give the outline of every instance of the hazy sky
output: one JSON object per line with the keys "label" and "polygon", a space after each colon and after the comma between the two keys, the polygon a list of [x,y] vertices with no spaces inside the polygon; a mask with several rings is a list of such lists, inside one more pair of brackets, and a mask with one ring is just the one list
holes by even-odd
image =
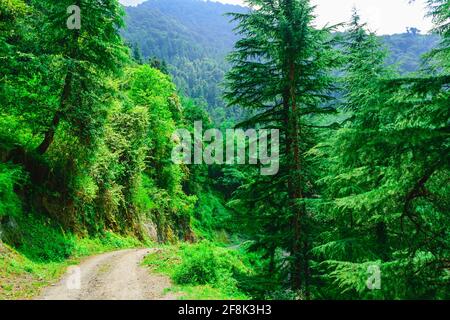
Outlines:
{"label": "hazy sky", "polygon": [[[348,21],[351,15],[351,10],[354,5],[359,9],[363,20],[368,22],[371,29],[379,34],[386,34],[401,33],[405,32],[408,26],[414,26],[425,32],[429,31],[432,25],[429,18],[424,18],[425,12],[425,0],[416,0],[414,4],[409,4],[409,0],[311,0],[316,6],[317,25],[322,26],[328,23],[331,24]],[[146,1],[144,0],[120,0],[120,2],[126,5],[133,5]],[[243,4],[244,0],[216,0],[220,2],[235,4]]]}

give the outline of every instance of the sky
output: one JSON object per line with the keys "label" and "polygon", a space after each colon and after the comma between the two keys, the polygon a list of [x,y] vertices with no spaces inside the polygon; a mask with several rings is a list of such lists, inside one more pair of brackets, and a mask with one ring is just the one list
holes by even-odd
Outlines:
{"label": "sky", "polygon": [[[371,30],[381,35],[400,33],[406,32],[406,27],[415,27],[419,29],[424,33],[428,32],[432,28],[432,24],[429,18],[423,18],[426,12],[425,7],[425,0],[416,0],[413,4],[409,4],[410,0],[311,0],[312,4],[317,6],[315,13],[317,17],[316,22],[316,26],[323,26],[327,24],[335,24],[348,21],[350,19],[352,8],[356,7],[360,12],[362,19],[367,22]],[[123,5],[135,5],[146,0],[119,0]],[[223,3],[238,4],[242,5],[244,0],[215,0]]]}

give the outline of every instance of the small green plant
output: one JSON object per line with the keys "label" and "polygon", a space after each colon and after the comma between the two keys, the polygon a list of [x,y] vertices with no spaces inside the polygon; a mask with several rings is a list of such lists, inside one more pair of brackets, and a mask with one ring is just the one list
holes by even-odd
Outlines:
{"label": "small green plant", "polygon": [[19,231],[17,243],[10,243],[17,248],[18,252],[22,254],[34,262],[42,263],[57,262],[62,262],[71,257],[80,257],[108,251],[142,246],[142,243],[130,236],[124,236],[108,231],[91,238],[79,238],[70,232],[66,232],[60,227],[47,218],[30,214],[15,218],[16,227]]}

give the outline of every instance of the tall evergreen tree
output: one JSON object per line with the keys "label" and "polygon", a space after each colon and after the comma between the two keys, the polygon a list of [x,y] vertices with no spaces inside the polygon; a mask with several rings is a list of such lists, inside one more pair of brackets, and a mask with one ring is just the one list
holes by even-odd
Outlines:
{"label": "tall evergreen tree", "polygon": [[249,13],[232,15],[239,24],[238,30],[242,38],[236,45],[235,50],[229,57],[233,67],[227,75],[227,89],[225,96],[230,106],[238,105],[253,111],[255,116],[240,125],[246,127],[254,125],[260,127],[280,129],[281,147],[280,155],[281,169],[277,176],[268,178],[254,177],[249,181],[251,185],[240,189],[245,192],[239,196],[254,215],[260,215],[256,221],[262,221],[262,233],[267,231],[271,234],[260,238],[272,257],[276,248],[281,248],[289,253],[291,284],[295,289],[303,289],[307,295],[310,277],[309,262],[310,237],[308,221],[311,214],[306,207],[306,199],[315,195],[312,180],[313,173],[304,154],[312,145],[314,138],[312,115],[329,112],[328,108],[322,108],[320,104],[329,99],[328,94],[332,81],[328,72],[333,64],[333,57],[328,29],[319,30],[312,28],[313,9],[307,0],[252,0],[247,2],[252,9]]}

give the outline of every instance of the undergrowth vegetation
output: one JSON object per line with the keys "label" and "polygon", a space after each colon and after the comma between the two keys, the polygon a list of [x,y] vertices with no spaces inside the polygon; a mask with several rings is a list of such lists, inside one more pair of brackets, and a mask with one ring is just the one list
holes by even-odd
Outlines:
{"label": "undergrowth vegetation", "polygon": [[184,244],[168,246],[163,246],[145,258],[143,264],[149,266],[152,271],[170,276],[174,283],[174,285],[170,290],[177,294],[181,299],[247,299],[251,297],[239,287],[239,278],[252,275],[254,270],[247,256],[239,250],[222,247],[207,241],[203,241],[195,244]]}

